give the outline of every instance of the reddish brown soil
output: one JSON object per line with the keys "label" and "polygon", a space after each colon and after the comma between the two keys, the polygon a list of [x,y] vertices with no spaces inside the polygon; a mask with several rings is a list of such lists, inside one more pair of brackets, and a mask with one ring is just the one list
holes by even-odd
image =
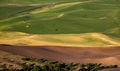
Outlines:
{"label": "reddish brown soil", "polygon": [[51,46],[7,46],[1,45],[0,48],[0,50],[12,53],[19,54],[17,55],[22,55],[30,57],[37,58],[41,59],[42,58],[52,61],[57,61],[65,63],[73,63],[71,62],[76,63],[102,63],[106,65],[116,64],[120,66],[120,49],[119,45],[118,47],[113,47],[99,48],[83,47],[85,48],[79,47],[81,48],[69,47],[71,48],[67,47],[63,47]]}
{"label": "reddish brown soil", "polygon": [[99,70],[102,71],[120,71],[120,68],[111,68],[113,69],[109,69]]}

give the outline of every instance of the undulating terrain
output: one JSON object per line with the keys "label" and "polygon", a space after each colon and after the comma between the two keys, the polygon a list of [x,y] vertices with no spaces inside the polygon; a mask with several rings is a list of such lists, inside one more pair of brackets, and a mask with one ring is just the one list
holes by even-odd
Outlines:
{"label": "undulating terrain", "polygon": [[[88,63],[101,63],[104,65],[115,65],[115,66],[100,67],[98,64],[97,68],[98,67],[95,71],[100,70],[99,68],[116,68],[117,64],[120,68],[120,55],[119,51],[120,47],[120,0],[0,0],[0,69],[3,67],[13,69],[21,69],[22,67],[21,65],[28,64],[38,64],[39,65],[39,61],[29,59],[26,61],[24,60],[24,56],[41,59],[43,59],[43,58],[51,61],[58,61],[61,63],[79,63],[84,64]],[[74,71],[83,71],[79,69],[85,68],[92,64],[88,64],[77,68],[75,69],[78,69]],[[43,69],[47,69],[43,66],[45,65],[46,67],[48,63],[44,62],[44,60],[43,60],[43,64],[40,63],[40,65]],[[61,71],[58,69],[63,67],[55,66],[54,68],[54,62],[53,63],[53,69],[57,67],[59,67],[54,71]],[[120,71],[118,67],[117,69],[111,69],[114,71]],[[65,68],[69,69],[64,71],[69,71],[72,66]],[[33,69],[38,69],[38,65],[37,67],[33,65]],[[38,70],[28,70],[31,71],[40,71]],[[24,70],[27,66],[23,67],[23,68]],[[110,71],[109,69],[107,70],[104,71]],[[96,69],[95,65],[97,64],[93,65]],[[45,71],[49,71],[47,70],[42,70]],[[90,70],[90,71],[94,71],[95,70]],[[50,66],[52,65],[51,63]]]}
{"label": "undulating terrain", "polygon": [[[1,51],[0,52],[0,71],[2,68],[2,71],[36,71],[99,71],[100,70],[104,71],[105,68],[105,71],[120,71],[120,51],[119,53],[120,47],[101,48],[92,48],[86,47],[82,48],[68,47],[61,47],[53,46],[55,47],[45,46],[15,46],[5,45],[7,46],[0,45],[0,50],[3,50]],[[3,70],[5,69],[10,69],[8,70]],[[37,58],[38,59],[33,59],[33,58]],[[24,55],[24,56],[20,56],[20,55]],[[25,55],[27,57],[24,57]],[[59,60],[59,64],[58,62]],[[48,60],[50,61],[47,61]]]}
{"label": "undulating terrain", "polygon": [[0,2],[0,43],[3,44],[22,45],[45,45],[72,46],[118,46],[120,42],[120,14],[119,16],[120,10],[120,0],[59,0],[61,1],[55,0],[44,0],[46,1],[40,0],[30,0],[32,1],[17,0],[7,1],[9,0],[4,0]]}

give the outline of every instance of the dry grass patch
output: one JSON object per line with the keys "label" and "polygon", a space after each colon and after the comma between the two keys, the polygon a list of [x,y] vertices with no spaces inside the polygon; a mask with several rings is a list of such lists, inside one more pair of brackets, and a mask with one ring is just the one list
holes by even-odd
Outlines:
{"label": "dry grass patch", "polygon": [[1,33],[0,39],[1,37],[0,42],[1,44],[5,44],[20,45],[25,45],[40,46],[46,45],[51,46],[83,46],[87,47],[85,46],[90,47],[90,46],[94,47],[99,46],[105,47],[103,46],[119,46],[120,44],[119,45],[120,41],[119,43],[118,40],[115,40],[103,34],[97,33],[93,33],[77,34],[53,34],[39,35],[35,35],[17,32],[11,32],[13,33],[8,32],[7,34],[7,32],[4,34],[5,33]]}

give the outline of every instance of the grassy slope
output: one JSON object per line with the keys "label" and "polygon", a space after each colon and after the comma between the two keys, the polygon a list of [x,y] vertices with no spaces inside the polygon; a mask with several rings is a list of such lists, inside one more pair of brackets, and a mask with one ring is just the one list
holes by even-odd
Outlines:
{"label": "grassy slope", "polygon": [[[51,7],[38,8],[38,9],[28,12],[29,14],[20,15],[13,18],[10,18],[5,20],[1,20],[0,23],[0,30],[3,31],[10,31],[23,32],[31,34],[79,34],[88,33],[92,33],[96,32],[97,33],[101,33],[114,36],[115,37],[119,38],[120,32],[120,15],[119,17],[120,9],[120,4],[119,6],[120,1],[118,0],[95,0],[97,1],[75,4],[73,5],[69,4],[61,6],[58,5]],[[37,10],[37,13],[32,13],[35,12],[36,12]],[[12,14],[12,9],[11,12]],[[18,11],[17,9],[16,12]],[[46,11],[41,11],[44,10]],[[22,10],[21,8],[20,10]],[[91,42],[93,42],[92,40]],[[59,7],[56,7],[57,6]]]}
{"label": "grassy slope", "polygon": [[78,1],[76,0],[1,0],[0,4],[1,3],[2,4],[15,3],[24,4],[28,3],[27,4],[40,3],[54,3],[59,2],[72,1]]}
{"label": "grassy slope", "polygon": [[26,6],[18,7],[14,6],[10,7],[11,6],[4,6],[6,7],[3,6],[1,7],[0,8],[0,19],[4,19],[9,17],[12,16],[13,16],[19,12],[30,9],[35,8],[31,6]]}

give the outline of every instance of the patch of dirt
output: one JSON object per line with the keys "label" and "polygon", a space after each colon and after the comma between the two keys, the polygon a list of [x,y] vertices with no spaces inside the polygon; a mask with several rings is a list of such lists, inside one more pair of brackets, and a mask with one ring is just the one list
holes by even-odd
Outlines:
{"label": "patch of dirt", "polygon": [[120,71],[120,68],[114,68],[110,69],[106,69],[100,70],[98,71]]}
{"label": "patch of dirt", "polygon": [[10,53],[14,53],[16,54],[30,57],[35,58],[41,59],[42,58],[52,61],[58,61],[62,63],[101,63],[105,65],[116,65],[114,64],[120,65],[120,54],[119,49],[120,51],[120,46],[112,47],[101,48],[99,47],[94,48],[84,47],[77,48],[75,47],[69,47],[71,48],[67,47],[53,46],[0,46],[0,50],[5,51]]}

